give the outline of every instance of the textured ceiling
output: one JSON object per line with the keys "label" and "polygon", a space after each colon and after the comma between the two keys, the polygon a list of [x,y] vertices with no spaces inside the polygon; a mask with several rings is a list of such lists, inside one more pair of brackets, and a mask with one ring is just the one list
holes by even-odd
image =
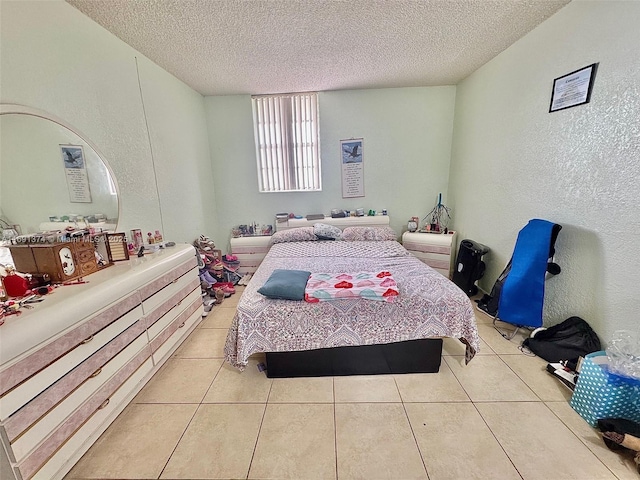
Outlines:
{"label": "textured ceiling", "polygon": [[351,0],[345,1],[303,0],[66,0],[72,5],[203,95],[254,94],[456,84],[567,4],[571,0]]}

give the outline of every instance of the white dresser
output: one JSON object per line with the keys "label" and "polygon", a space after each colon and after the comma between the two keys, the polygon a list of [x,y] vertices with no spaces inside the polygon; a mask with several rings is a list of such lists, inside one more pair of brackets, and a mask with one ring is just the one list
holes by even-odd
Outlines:
{"label": "white dresser", "polygon": [[412,232],[405,232],[402,237],[402,242],[404,247],[425,263],[448,278],[451,278],[452,274],[453,265],[455,261],[456,231],[451,231],[446,234],[439,234]]}
{"label": "white dresser", "polygon": [[66,474],[202,319],[202,304],[195,250],[191,245],[177,245],[143,257],[121,262],[84,278],[89,283],[59,287],[42,302],[18,316],[9,316],[0,328],[0,432],[2,443],[0,457],[2,480],[9,471],[17,479],[60,479]]}

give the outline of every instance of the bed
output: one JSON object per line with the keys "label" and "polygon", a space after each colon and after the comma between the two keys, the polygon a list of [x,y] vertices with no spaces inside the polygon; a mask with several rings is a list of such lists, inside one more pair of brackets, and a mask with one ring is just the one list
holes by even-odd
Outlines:
{"label": "bed", "polygon": [[[470,361],[479,349],[479,340],[473,307],[468,297],[453,283],[412,255],[397,241],[384,240],[380,241],[288,241],[273,245],[262,263],[244,290],[226,340],[225,349],[226,361],[243,370],[252,354],[266,352],[267,376],[272,377],[425,372],[439,371],[443,337],[455,337],[466,345],[466,362]],[[315,302],[269,299],[257,292],[276,269],[301,270],[330,273],[388,271],[396,281],[399,295],[391,301],[376,301],[360,298]]]}

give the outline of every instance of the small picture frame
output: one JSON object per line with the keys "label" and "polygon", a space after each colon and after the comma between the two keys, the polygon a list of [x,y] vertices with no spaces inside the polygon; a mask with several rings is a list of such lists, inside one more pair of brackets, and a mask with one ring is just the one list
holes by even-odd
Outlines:
{"label": "small picture frame", "polygon": [[596,74],[598,63],[594,63],[565,75],[554,79],[549,113],[588,103],[589,104]]}
{"label": "small picture frame", "polygon": [[129,260],[129,254],[127,244],[126,233],[106,233],[106,243],[109,254],[109,260],[113,262]]}

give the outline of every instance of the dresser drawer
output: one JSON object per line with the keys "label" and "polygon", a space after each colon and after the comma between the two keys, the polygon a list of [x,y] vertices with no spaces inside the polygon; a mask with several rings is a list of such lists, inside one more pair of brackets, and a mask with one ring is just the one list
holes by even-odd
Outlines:
{"label": "dresser drawer", "polygon": [[[68,442],[71,436],[76,440],[79,430],[74,436],[74,432],[84,425],[91,424],[93,430],[108,417],[110,412],[117,409],[123,401],[152,368],[152,364],[149,358],[149,349],[144,349],[107,381],[93,396],[88,399],[38,446],[25,460],[18,464],[18,469],[25,480],[30,478],[57,452],[56,458],[60,455],[59,449]],[[42,478],[52,478],[42,475],[38,476]],[[76,446],[73,451],[80,447]]]}
{"label": "dresser drawer", "polygon": [[151,346],[153,353],[153,358],[156,365],[161,364],[202,319],[202,305],[199,300],[193,303],[184,311],[151,342]]}
{"label": "dresser drawer", "polygon": [[[5,393],[67,353],[74,349],[108,325],[140,305],[140,298],[137,292],[124,298],[116,304],[108,307],[97,313],[84,323],[63,333],[53,340],[33,351],[25,353],[19,360],[2,368],[0,372],[0,396]],[[133,315],[141,316],[143,312],[139,308]],[[0,418],[6,418],[1,412]]]}
{"label": "dresser drawer", "polygon": [[[36,418],[30,428],[24,432],[20,431],[21,435],[16,439],[15,428],[10,422],[14,416],[9,419],[5,427],[12,445],[13,452],[16,460],[20,461],[52,432],[88,398],[94,394],[114,375],[144,349],[148,350],[146,356],[151,355],[147,343],[146,335],[140,335],[108,362],[94,371],[90,377],[44,415],[41,419]],[[22,409],[13,416],[21,414]],[[28,404],[25,409],[32,405]]]}
{"label": "dresser drawer", "polygon": [[[183,287],[157,306],[153,311],[145,314],[144,319],[146,325],[148,329],[153,329],[156,322],[162,318],[171,310],[184,301],[184,299],[195,291],[197,291],[199,296],[201,292],[200,283],[198,278],[194,278],[187,285]],[[150,338],[156,335],[155,334],[150,334]]]}
{"label": "dresser drawer", "polygon": [[[168,285],[173,283],[181,277],[197,267],[197,260],[195,256],[195,248],[194,253],[190,260],[176,267],[172,270],[162,275],[148,284],[142,287],[139,291],[140,296],[142,300],[146,300],[150,297],[155,294]],[[196,269],[195,273],[191,273],[187,276],[195,275],[198,278],[198,273]],[[149,311],[153,309],[152,307]]]}
{"label": "dresser drawer", "polygon": [[16,387],[1,398],[0,405],[0,419],[4,420],[16,411],[69,372],[108,343],[122,332],[138,321],[142,316],[142,308],[138,306],[116,321],[96,333],[86,338],[84,342],[49,365]]}
{"label": "dresser drawer", "polygon": [[146,316],[151,313],[172,297],[186,288],[193,289],[200,286],[200,283],[197,269],[191,269],[181,276],[176,278],[171,282],[142,302],[143,311]]}
{"label": "dresser drawer", "polygon": [[201,289],[198,287],[185,297],[184,296],[164,315],[148,328],[148,337],[151,342],[158,335],[181,314],[188,308],[195,303],[202,303]]}

